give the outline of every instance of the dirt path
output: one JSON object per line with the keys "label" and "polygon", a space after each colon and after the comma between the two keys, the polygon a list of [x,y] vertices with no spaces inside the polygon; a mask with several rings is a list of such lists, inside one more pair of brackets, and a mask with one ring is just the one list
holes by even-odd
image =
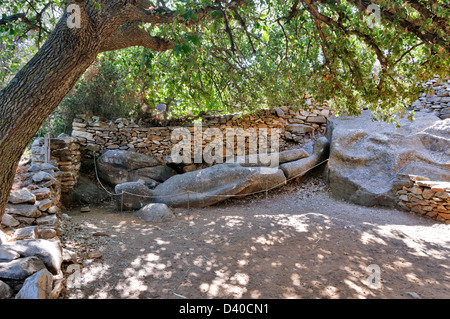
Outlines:
{"label": "dirt path", "polygon": [[[250,199],[232,200],[217,206],[200,209],[173,209],[177,216],[174,221],[161,224],[152,224],[136,218],[133,213],[120,213],[110,206],[84,213],[74,210],[68,213],[72,219],[61,236],[68,247],[79,252],[88,250],[101,252],[102,258],[82,259],[81,286],[69,288],[65,298],[329,298],[448,298],[450,291],[450,226],[397,210],[361,207],[331,199],[319,181],[313,179],[300,186],[291,185],[282,190]],[[367,278],[373,273],[366,268],[374,264],[380,267],[381,288],[367,287]]]}

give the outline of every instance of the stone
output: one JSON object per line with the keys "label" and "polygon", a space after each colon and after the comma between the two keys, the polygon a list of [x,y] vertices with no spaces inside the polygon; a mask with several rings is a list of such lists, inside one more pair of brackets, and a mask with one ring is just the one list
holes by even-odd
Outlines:
{"label": "stone", "polygon": [[61,272],[62,254],[62,249],[60,243],[56,241],[51,241],[43,239],[26,239],[28,240],[23,240],[5,243],[2,246],[7,248],[18,253],[22,256],[28,257],[33,256],[37,257],[42,260],[47,268],[52,274],[57,275]]}
{"label": "stone", "polygon": [[[163,164],[160,160],[151,156],[130,151],[120,150],[108,150],[97,161],[98,170],[100,178],[112,185],[115,185],[127,182],[135,181],[140,178],[135,179],[134,172],[137,170],[151,167],[160,166]],[[144,170],[142,174],[146,173]]]}
{"label": "stone", "polygon": [[430,181],[430,179],[426,177],[422,176],[414,175],[409,174],[411,175],[408,175],[410,179],[411,180],[415,182],[418,181]]}
{"label": "stone", "polygon": [[[42,164],[41,165],[41,170],[57,170],[57,168],[53,165],[50,163],[44,163]],[[54,140],[51,141],[54,142]]]}
{"label": "stone", "polygon": [[37,226],[29,226],[27,227],[23,227],[15,230],[13,237],[14,240],[33,239],[37,238],[36,234],[36,230]]}
{"label": "stone", "polygon": [[55,180],[53,176],[52,175],[48,173],[43,171],[39,171],[39,172],[33,175],[32,178],[33,182],[37,183],[42,182]]}
{"label": "stone", "polygon": [[425,199],[430,199],[434,196],[434,192],[430,189],[429,188],[425,188],[422,193],[422,197]]}
{"label": "stone", "polygon": [[173,176],[163,183],[157,186],[154,190],[154,200],[151,202],[163,203],[171,207],[204,207],[215,204],[227,199],[231,196],[243,196],[250,193],[272,188],[284,184],[286,180],[282,171],[277,168],[245,167],[239,164],[228,164],[219,164],[203,169]]}
{"label": "stone", "polygon": [[50,207],[47,211],[47,213],[52,214],[57,214],[61,212],[61,210],[58,206],[54,205]]}
{"label": "stone", "polygon": [[158,166],[142,168],[134,171],[130,172],[129,177],[130,181],[135,181],[139,180],[150,181],[163,182],[169,178],[176,174],[175,170],[166,165],[158,165]]}
{"label": "stone", "polygon": [[38,227],[36,230],[36,234],[37,238],[42,239],[51,239],[57,237],[58,235],[59,234],[57,230],[51,227],[47,227],[43,226],[45,227]]}
{"label": "stone", "polygon": [[63,248],[63,254],[62,252],[63,262],[69,262],[76,263],[77,261],[77,253],[73,251]]}
{"label": "stone", "polygon": [[311,154],[309,157],[286,163],[280,165],[281,170],[283,171],[287,179],[289,179],[302,176],[317,165],[326,160],[328,156],[329,148],[329,143],[327,138],[321,136],[313,145],[313,149]]}
{"label": "stone", "polygon": [[15,297],[15,299],[48,299],[50,294],[52,290],[53,277],[51,273],[46,269],[42,269],[26,279],[22,287]]}
{"label": "stone", "polygon": [[34,204],[36,200],[36,199],[35,195],[30,192],[27,188],[22,188],[22,189],[15,191],[11,193],[9,198],[9,202],[13,204],[18,204],[27,203]]}
{"label": "stone", "polygon": [[319,123],[323,124],[327,122],[327,119],[323,116],[311,116],[307,118],[307,122],[314,123]]}
{"label": "stone", "polygon": [[45,268],[44,263],[38,257],[32,256],[28,257],[16,259],[10,262],[0,263],[0,279],[22,280],[28,277],[38,271]]}
{"label": "stone", "polygon": [[175,217],[172,211],[166,204],[160,203],[151,203],[141,208],[136,214],[136,216],[143,219],[148,222],[164,222],[173,220]]}
{"label": "stone", "polygon": [[286,150],[279,153],[279,164],[295,161],[304,158],[309,157],[308,153],[305,149],[301,148],[295,148],[297,149]]}
{"label": "stone", "polygon": [[142,183],[138,182],[128,182],[116,185],[115,189],[115,193],[118,195],[124,193],[120,196],[115,196],[118,209],[122,211],[137,210],[141,208],[146,204],[152,201],[153,191],[146,186]]}
{"label": "stone", "polygon": [[84,176],[80,176],[75,187],[72,192],[72,203],[84,205],[85,204],[97,204],[102,202],[109,198],[108,194],[105,190],[101,189],[92,181],[88,177]]}
{"label": "stone", "polygon": [[277,115],[277,116],[282,117],[286,114],[285,113],[280,107],[275,107],[274,109]]}
{"label": "stone", "polygon": [[96,251],[92,251],[88,253],[88,257],[91,259],[98,259],[102,258],[103,255],[100,252]]}
{"label": "stone", "polygon": [[62,215],[61,213],[61,218],[64,220],[69,221],[73,218],[72,217],[65,213],[63,213]]}
{"label": "stone", "polygon": [[51,215],[45,216],[37,218],[35,222],[36,222],[37,225],[53,226],[57,227],[59,224],[59,220],[57,216],[58,215],[53,214]]}
{"label": "stone", "polygon": [[33,218],[41,216],[41,212],[39,210],[37,206],[28,204],[22,204],[14,205],[8,204],[5,211],[7,214],[24,216],[25,217],[33,217]]}
{"label": "stone", "polygon": [[12,297],[13,295],[13,291],[9,285],[8,285],[4,282],[0,280],[0,299],[7,299]]}
{"label": "stone", "polygon": [[40,188],[32,191],[32,194],[35,195],[36,200],[50,199],[51,197],[51,192],[49,188],[45,187],[46,188]]}
{"label": "stone", "polygon": [[290,124],[285,127],[285,130],[291,133],[296,134],[303,134],[312,132],[315,129],[309,125],[301,124]]}
{"label": "stone", "polygon": [[4,243],[8,241],[8,236],[0,227],[0,244]]}
{"label": "stone", "polygon": [[245,156],[236,156],[234,159],[234,163],[238,163],[242,166],[247,167],[274,167],[280,164],[293,161],[310,156],[306,150],[301,148],[287,150],[280,152],[276,152],[268,154],[253,154]]}
{"label": "stone", "polygon": [[414,194],[421,195],[422,193],[422,189],[419,187],[414,187],[409,190],[409,191]]}
{"label": "stone", "polygon": [[42,170],[41,165],[39,164],[34,164],[32,165],[28,168],[28,172],[37,172],[41,170]]}
{"label": "stone", "polygon": [[333,197],[346,200],[356,204],[367,206],[379,205],[395,207],[396,201],[396,195],[397,187],[394,183],[397,174],[412,174],[426,177],[432,180],[450,180],[450,155],[447,151],[450,144],[450,120],[442,120],[431,113],[417,113],[413,122],[400,118],[400,129],[391,123],[372,121],[370,110],[366,110],[358,117],[333,117],[328,119],[328,131],[330,143],[329,171],[328,175],[329,185]]}
{"label": "stone", "polygon": [[43,199],[37,203],[38,209],[41,211],[47,211],[52,205],[52,201],[49,199]]}
{"label": "stone", "polygon": [[450,196],[449,192],[443,191],[442,191],[435,193],[434,197],[435,196],[442,199],[446,199],[450,197]]}
{"label": "stone", "polygon": [[144,180],[140,179],[136,181],[142,183],[150,189],[153,189],[160,184],[160,183],[154,180],[150,179],[146,179]]}
{"label": "stone", "polygon": [[17,253],[7,248],[3,247],[0,244],[0,262],[9,262],[16,259],[20,257],[21,256]]}
{"label": "stone", "polygon": [[15,227],[19,225],[20,223],[19,221],[9,214],[8,213],[4,213],[3,218],[2,216],[1,224],[8,227]]}

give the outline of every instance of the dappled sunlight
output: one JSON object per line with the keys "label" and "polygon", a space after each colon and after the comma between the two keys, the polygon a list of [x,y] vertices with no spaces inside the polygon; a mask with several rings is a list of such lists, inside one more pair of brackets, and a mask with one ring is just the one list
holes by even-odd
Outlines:
{"label": "dappled sunlight", "polygon": [[[238,203],[200,209],[174,209],[177,218],[173,221],[159,224],[146,223],[130,214],[125,214],[105,212],[97,221],[90,220],[88,215],[82,216],[93,232],[108,232],[111,243],[101,249],[110,252],[101,259],[91,260],[83,268],[82,288],[71,292],[72,298],[331,298],[408,298],[407,292],[413,291],[421,295],[425,289],[433,288],[433,293],[424,297],[441,296],[448,293],[450,276],[448,256],[449,250],[448,241],[442,241],[442,237],[449,234],[449,228],[437,227],[442,233],[430,237],[412,238],[413,232],[433,228],[411,219],[405,226],[378,222],[373,217],[369,222],[342,214],[338,202],[334,202],[335,207],[322,208],[321,212],[310,204],[306,210],[302,207],[274,209],[268,201],[260,200],[249,205]],[[370,286],[370,265],[378,265],[380,270],[380,288]],[[373,214],[391,212],[366,208]]]}

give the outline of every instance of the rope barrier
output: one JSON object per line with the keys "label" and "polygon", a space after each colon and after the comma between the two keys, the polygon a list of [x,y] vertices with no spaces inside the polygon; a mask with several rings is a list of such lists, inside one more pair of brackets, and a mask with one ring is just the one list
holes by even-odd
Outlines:
{"label": "rope barrier", "polygon": [[186,191],[181,193],[168,195],[164,196],[154,196],[131,193],[123,190],[120,194],[111,193],[101,182],[98,175],[96,159],[95,152],[94,154],[94,166],[95,170],[96,178],[101,187],[111,196],[122,196],[122,205],[123,203],[123,195],[125,194],[130,195],[147,198],[157,198],[174,197],[183,195],[188,194],[188,202],[190,198],[190,194],[200,194],[212,197],[240,197],[253,195],[261,193],[266,192],[266,198],[267,196],[267,192],[276,188],[280,187],[282,185],[286,185],[290,181],[304,175],[315,168],[327,162],[328,162],[329,158],[319,163],[305,171],[288,179],[283,182],[276,185],[270,188],[267,188],[267,179],[266,182],[266,189],[246,194],[240,195],[229,195],[225,194],[221,195],[206,195],[205,193],[201,193],[192,191]]}

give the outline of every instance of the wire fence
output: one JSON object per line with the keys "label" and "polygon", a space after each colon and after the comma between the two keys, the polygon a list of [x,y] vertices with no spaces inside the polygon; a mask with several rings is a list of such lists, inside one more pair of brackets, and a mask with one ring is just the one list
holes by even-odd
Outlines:
{"label": "wire fence", "polygon": [[121,196],[121,210],[123,210],[123,195],[125,194],[140,197],[152,199],[153,198],[158,198],[175,197],[184,195],[188,195],[188,209],[190,206],[190,194],[196,194],[211,197],[217,197],[228,198],[248,196],[259,194],[265,192],[267,197],[267,193],[272,190],[286,184],[290,181],[303,176],[307,173],[316,168],[329,161],[327,159],[302,172],[276,185],[269,188],[266,185],[266,189],[244,194],[207,194],[203,192],[198,192],[187,190],[183,192],[177,194],[163,195],[151,195],[137,194],[126,191],[122,191],[121,193],[113,193],[108,190],[102,183],[98,175],[97,162],[96,157],[94,152],[94,167],[95,171],[96,179],[100,186],[111,196]]}

